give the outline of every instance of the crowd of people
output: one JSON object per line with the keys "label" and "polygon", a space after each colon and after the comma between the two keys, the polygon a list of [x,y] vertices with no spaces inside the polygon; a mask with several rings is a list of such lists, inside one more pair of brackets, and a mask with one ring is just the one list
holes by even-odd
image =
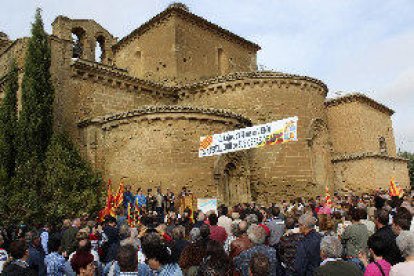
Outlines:
{"label": "crowd of people", "polygon": [[[217,209],[206,212],[187,208],[181,212],[176,211],[172,193],[162,199],[160,193],[145,195],[139,190],[137,196],[124,195],[139,203],[140,213],[139,223],[131,225],[126,218],[126,212],[121,209],[116,216],[107,215],[102,223],[86,216],[79,218],[64,219],[62,225],[2,226],[0,238],[0,275],[144,275],[172,276],[185,275],[305,275],[338,275],[397,276],[414,275],[414,197],[408,194],[402,197],[391,197],[385,192],[360,195],[335,195],[327,202],[325,197],[288,199],[268,206],[251,203],[241,203],[231,207],[220,205]],[[157,196],[163,203],[157,203]]]}

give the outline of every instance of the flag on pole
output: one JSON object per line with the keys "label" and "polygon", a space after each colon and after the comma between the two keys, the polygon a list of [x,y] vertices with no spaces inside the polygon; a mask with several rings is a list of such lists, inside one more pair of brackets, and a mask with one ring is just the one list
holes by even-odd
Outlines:
{"label": "flag on pole", "polygon": [[132,227],[134,226],[134,222],[133,215],[131,213],[131,204],[128,204],[127,211],[127,218],[128,224],[131,228]]}
{"label": "flag on pole", "polygon": [[327,206],[331,207],[332,204],[331,197],[330,195],[328,186],[326,184],[325,191],[326,195],[325,196]]}
{"label": "flag on pole", "polygon": [[117,194],[115,196],[114,202],[115,208],[117,208],[122,205],[123,201],[124,193],[124,184],[122,180],[118,188]]}
{"label": "flag on pole", "polygon": [[390,182],[389,193],[391,197],[396,196],[401,197],[403,194],[403,192],[401,188],[397,186],[397,185],[394,180],[394,176],[393,179],[392,177]]}
{"label": "flag on pole", "polygon": [[115,213],[113,209],[113,201],[112,186],[111,180],[109,178],[107,186],[107,194],[105,207],[99,212],[99,216],[98,218],[99,222],[102,222],[107,215],[115,216]]}

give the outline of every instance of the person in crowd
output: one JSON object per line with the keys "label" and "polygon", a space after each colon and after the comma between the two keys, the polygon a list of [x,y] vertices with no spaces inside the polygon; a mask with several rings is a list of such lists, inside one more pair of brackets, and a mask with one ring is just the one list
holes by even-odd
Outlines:
{"label": "person in crowd", "polygon": [[319,228],[319,233],[324,236],[336,236],[336,232],[334,230],[334,224],[331,218],[331,215],[325,214],[320,214],[319,216],[318,214]]}
{"label": "person in crowd", "polygon": [[155,207],[155,211],[157,212],[158,223],[163,223],[164,221],[164,207],[165,205],[164,196],[161,191],[161,188],[159,187],[158,186],[157,190]]}
{"label": "person in crowd", "polygon": [[106,239],[104,247],[106,252],[104,253],[105,257],[104,256],[103,262],[107,263],[115,259],[120,242],[119,237],[119,231],[117,227],[117,222],[115,218],[110,216],[109,216],[106,221],[106,225],[103,230]]}
{"label": "person in crowd", "polygon": [[89,240],[91,241],[92,249],[96,251],[98,251],[99,246],[99,242],[101,239],[102,226],[99,224],[95,224],[91,229],[91,231],[89,235]]}
{"label": "person in crowd", "polygon": [[133,227],[128,227],[126,231],[126,238],[120,241],[120,246],[128,245],[128,244],[133,246],[138,250],[140,246],[140,241],[138,237],[138,232],[137,228]]}
{"label": "person in crowd", "polygon": [[120,247],[117,255],[117,259],[107,264],[104,271],[104,275],[132,275],[147,276],[151,275],[149,267],[144,263],[139,263],[138,258],[138,251],[132,244],[127,244]]}
{"label": "person in crowd", "polygon": [[340,276],[347,276],[351,275],[356,276],[362,276],[363,272],[355,265],[352,263],[341,260],[342,246],[341,241],[337,237],[331,236],[326,236],[322,238],[320,246],[320,254],[322,261],[319,267],[315,269],[313,275],[318,276],[327,276],[331,275]]}
{"label": "person in crowd", "polygon": [[167,192],[165,196],[165,208],[167,213],[171,211],[174,211],[175,205],[175,196],[173,192],[168,188],[167,187]]}
{"label": "person in crowd", "polygon": [[156,199],[154,195],[152,193],[152,189],[148,189],[147,192],[146,203],[147,201],[147,207],[148,211],[152,212],[155,211],[155,207]]}
{"label": "person in crowd", "polygon": [[175,258],[175,262],[179,263],[178,262],[183,251],[190,243],[189,241],[185,240],[185,227],[181,226],[178,226],[173,229],[172,233],[173,243],[173,257]]}
{"label": "person in crowd", "polygon": [[223,246],[227,238],[227,233],[224,227],[220,226],[217,225],[218,221],[218,218],[216,214],[214,213],[213,213],[209,215],[208,219],[210,226],[210,239],[215,240],[223,244]]}
{"label": "person in crowd", "polygon": [[126,208],[125,210],[124,205],[121,205],[116,211],[116,215],[117,229],[118,227],[119,231],[122,226],[127,224],[128,222],[126,214]]}
{"label": "person in crowd", "polygon": [[396,239],[397,245],[402,254],[405,259],[405,261],[392,266],[389,276],[406,276],[413,275],[414,271],[414,231],[402,231]]}
{"label": "person in crowd", "polygon": [[375,222],[377,230],[373,235],[377,236],[386,242],[386,247],[388,248],[383,257],[387,261],[392,265],[394,265],[400,262],[405,261],[396,243],[396,236],[392,230],[392,228],[389,224],[389,212],[385,210],[381,209],[376,212],[375,217]]}
{"label": "person in crowd", "polygon": [[40,234],[41,244],[43,248],[43,250],[46,256],[49,252],[48,251],[48,242],[49,236],[50,226],[51,225],[47,224],[40,230]]}
{"label": "person in crowd", "polygon": [[63,237],[64,232],[70,228],[72,223],[70,219],[64,219],[62,223],[62,225],[60,233],[61,237]]}
{"label": "person in crowd", "polygon": [[260,253],[256,253],[258,254],[253,255],[250,262],[249,269],[249,276],[262,276],[269,275],[270,271],[270,266],[269,259],[264,255]]}
{"label": "person in crowd", "polygon": [[3,248],[4,243],[4,239],[3,235],[0,235],[0,273],[2,272],[4,264],[8,259],[8,255],[7,251]]}
{"label": "person in crowd", "polygon": [[409,231],[411,226],[412,216],[410,212],[410,211],[403,207],[399,207],[398,212],[394,215],[393,219],[392,228],[394,234],[398,236],[401,232],[402,231]]}
{"label": "person in crowd", "polygon": [[369,235],[372,235],[375,231],[375,223],[372,221],[368,219],[368,216],[367,207],[363,207],[365,208],[359,208],[360,216],[360,221],[361,223],[366,225]]}
{"label": "person in crowd", "polygon": [[36,231],[31,231],[26,234],[26,239],[29,244],[29,256],[28,263],[30,267],[37,271],[38,275],[41,276],[46,275],[46,267],[44,262],[45,256],[42,245],[41,246],[41,241],[39,233]]}
{"label": "person in crowd", "polygon": [[131,185],[127,185],[126,184],[125,189],[123,196],[123,204],[125,212],[127,212],[129,205],[132,209],[134,206],[134,201],[135,197],[131,191]]}
{"label": "person in crowd", "polygon": [[159,224],[156,228],[156,230],[163,240],[167,243],[171,243],[173,240],[173,239],[169,233],[167,233],[167,226],[164,224]]}
{"label": "person in crowd", "polygon": [[224,249],[227,254],[229,254],[231,247],[230,249],[231,243],[235,240],[236,240],[239,235],[239,230],[238,223],[234,223],[234,221],[231,225],[231,233],[227,238],[224,245]]}
{"label": "person in crowd", "polygon": [[237,238],[230,245],[230,250],[229,254],[230,260],[232,260],[242,252],[247,250],[247,249],[251,248],[252,244],[247,234],[248,225],[246,221],[241,221],[237,224],[237,230],[238,228],[237,234]]}
{"label": "person in crowd", "polygon": [[280,216],[280,208],[278,207],[272,207],[270,210],[270,214],[271,216],[267,222],[266,223],[266,224],[270,231],[270,234],[269,245],[275,248],[276,248],[278,243],[280,239],[283,235],[285,231],[285,225],[283,220]]}
{"label": "person in crowd", "polygon": [[232,234],[231,231],[231,229],[232,219],[228,217],[228,209],[226,206],[222,206],[220,209],[220,215],[218,219],[217,225],[222,227],[225,229],[228,236]]}
{"label": "person in crowd", "polygon": [[80,228],[81,224],[80,218],[76,218],[72,221],[72,225],[63,232],[62,237],[62,248],[66,253],[68,255],[75,251],[77,246],[76,235]]}
{"label": "person in crowd", "polygon": [[367,251],[367,243],[369,236],[368,230],[366,225],[360,222],[360,212],[358,207],[354,207],[349,210],[351,217],[352,221],[352,225],[348,226],[341,237],[342,242],[344,246],[344,254],[347,260],[354,263],[362,269],[363,269],[363,265],[359,259],[359,253],[363,251]]}
{"label": "person in crowd", "polygon": [[46,269],[47,273],[48,276],[63,276],[65,271],[65,259],[59,252],[61,244],[61,242],[60,238],[56,235],[51,235],[49,239],[48,240],[48,252],[50,252],[45,258],[44,262],[45,262]]}
{"label": "person in crowd", "polygon": [[382,258],[387,249],[386,246],[386,242],[379,237],[372,235],[368,240],[368,246],[370,254],[373,260],[370,264],[367,256],[364,251],[360,253],[360,259],[364,265],[365,269],[364,276],[388,276],[391,268],[391,264]]}
{"label": "person in crowd", "polygon": [[72,267],[71,262],[72,259],[76,253],[80,251],[84,251],[90,253],[94,258],[94,264],[95,268],[98,272],[102,271],[102,269],[100,259],[98,252],[97,252],[92,249],[92,245],[88,235],[84,230],[80,230],[77,234],[76,236],[77,244],[77,248],[75,252],[71,253],[68,257],[68,262],[65,263],[65,275],[70,276],[75,275],[75,272]]}
{"label": "person in crowd", "polygon": [[300,241],[304,238],[303,234],[299,232],[299,229],[295,228],[295,219],[291,217],[287,217],[285,221],[285,227],[286,229],[284,235],[280,239],[278,249],[280,260],[285,269],[286,275],[293,275],[295,271],[294,266],[294,261],[296,252]]}
{"label": "person in crowd", "polygon": [[178,264],[174,260],[172,256],[172,251],[160,238],[158,234],[154,233],[150,233],[145,236],[142,242],[142,246],[143,252],[148,262],[149,267],[154,271],[156,275],[161,276],[183,276],[182,271]]}
{"label": "person in crowd", "polygon": [[136,206],[140,208],[147,205],[147,200],[145,196],[142,191],[142,188],[138,188],[137,190],[137,194],[134,199],[135,205]]}
{"label": "person in crowd", "polygon": [[194,225],[192,226],[198,228],[199,228],[206,223],[204,223],[204,222],[206,218],[204,213],[201,211],[200,210],[197,214],[196,219],[196,221]]}
{"label": "person in crowd", "polygon": [[70,262],[73,270],[76,274],[76,275],[83,276],[94,276],[95,270],[95,266],[94,257],[90,252],[83,250],[77,250]]}
{"label": "person in crowd", "polygon": [[207,244],[206,255],[201,264],[198,270],[198,275],[221,275],[226,276],[224,275],[229,275],[230,270],[229,263],[229,257],[225,252],[223,248],[222,244],[214,240],[210,240]]}
{"label": "person in crowd", "polygon": [[24,240],[18,240],[11,243],[10,248],[10,254],[12,258],[11,262],[6,262],[4,266],[3,271],[1,275],[8,276],[37,276],[38,272],[29,266],[28,262],[29,256],[29,252],[27,244]]}
{"label": "person in crowd", "polygon": [[233,262],[235,270],[239,272],[243,276],[249,276],[249,269],[250,261],[253,255],[260,253],[264,255],[268,258],[270,265],[270,275],[282,275],[282,270],[278,261],[276,251],[275,249],[264,244],[266,239],[266,233],[263,227],[253,224],[248,229],[247,233],[250,240],[253,244],[251,248],[247,250],[242,252],[241,254],[234,258],[234,262]]}
{"label": "person in crowd", "polygon": [[206,256],[207,244],[210,239],[210,229],[208,225],[204,225],[199,228],[194,228],[190,233],[191,240],[191,244],[186,247],[182,252],[180,257],[179,262],[180,267],[184,270],[185,275],[196,275],[199,267]]}
{"label": "person in crowd", "polygon": [[130,228],[128,224],[123,224],[119,227],[119,235],[120,241],[122,241],[129,237],[130,237]]}
{"label": "person in crowd", "polygon": [[321,237],[315,230],[316,219],[312,214],[306,213],[300,217],[298,221],[299,225],[299,230],[305,237],[299,242],[295,256],[294,263],[294,269],[296,274],[305,276],[312,275],[314,270],[319,266],[321,262],[320,255],[320,245]]}
{"label": "person in crowd", "polygon": [[240,217],[240,213],[235,211],[234,210],[231,214],[231,215],[233,222],[233,223],[237,223],[237,224],[241,221]]}

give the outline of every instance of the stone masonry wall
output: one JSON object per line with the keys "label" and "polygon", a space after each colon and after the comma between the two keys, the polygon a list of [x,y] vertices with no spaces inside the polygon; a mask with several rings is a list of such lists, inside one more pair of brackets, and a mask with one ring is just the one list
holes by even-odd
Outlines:
{"label": "stone masonry wall", "polygon": [[409,187],[409,181],[407,171],[407,163],[403,161],[389,159],[376,157],[377,158],[367,157],[368,158],[357,159],[334,163],[335,179],[335,191],[343,192],[350,191],[358,193],[366,192],[374,190],[378,188],[388,189],[391,178],[395,176],[395,181],[398,182],[401,187]]}
{"label": "stone masonry wall", "polygon": [[82,127],[84,133],[95,131],[95,135],[90,133],[85,136],[90,155],[89,158],[97,162],[96,166],[102,170],[105,179],[110,178],[117,184],[125,176],[124,182],[133,186],[134,190],[141,186],[144,190],[161,185],[164,191],[167,187],[177,192],[185,185],[199,197],[217,197],[217,187],[214,181],[214,168],[215,160],[219,157],[205,158],[198,158],[199,137],[216,132],[222,132],[241,127],[236,119],[230,119],[219,116],[206,114],[171,112],[167,111],[153,114],[143,114]]}
{"label": "stone masonry wall", "polygon": [[[182,104],[189,105],[220,108],[236,112],[251,119],[253,124],[265,123],[293,116],[298,116],[298,133],[299,141],[287,144],[266,147],[252,150],[254,172],[251,173],[255,191],[258,196],[257,200],[262,202],[271,201],[275,198],[288,197],[305,194],[314,195],[322,193],[326,183],[316,183],[315,167],[312,161],[312,153],[307,138],[309,138],[314,120],[318,118],[325,122],[325,111],[323,107],[326,92],[325,87],[310,80],[290,78],[279,78],[275,75],[270,74],[270,76],[223,82],[207,85],[198,92],[182,92]],[[324,166],[330,167],[330,152],[323,152],[324,160],[320,163]],[[330,184],[333,180],[326,180]]]}
{"label": "stone masonry wall", "polygon": [[392,122],[389,115],[360,102],[351,102],[327,107],[328,124],[335,152],[339,154],[362,152],[371,152],[380,153],[379,140],[380,137],[384,137],[388,148],[388,155],[392,156],[396,156],[395,139],[393,133]]}
{"label": "stone masonry wall", "polygon": [[177,68],[175,56],[175,40],[174,21],[169,18],[155,26],[137,38],[127,44],[114,53],[114,62],[118,67],[127,69],[129,74],[132,76],[140,78],[146,78],[157,81],[165,79],[173,79],[177,74]]}
{"label": "stone masonry wall", "polygon": [[248,72],[256,70],[256,50],[248,48],[239,44],[229,41],[215,33],[191,23],[184,19],[177,17],[175,18],[176,30],[176,40],[177,70],[179,79],[185,82],[191,82],[216,76],[237,72]]}

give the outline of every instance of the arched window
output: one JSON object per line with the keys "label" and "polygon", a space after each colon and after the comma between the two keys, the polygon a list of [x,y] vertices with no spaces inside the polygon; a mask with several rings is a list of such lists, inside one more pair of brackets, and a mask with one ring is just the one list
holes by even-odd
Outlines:
{"label": "arched window", "polygon": [[95,61],[100,63],[104,62],[105,56],[105,38],[101,35],[96,38],[95,55]]}
{"label": "arched window", "polygon": [[81,58],[83,57],[84,47],[85,35],[85,31],[81,28],[76,28],[72,29],[72,34],[73,50],[72,57],[75,58]]}
{"label": "arched window", "polygon": [[386,141],[384,137],[381,137],[377,140],[379,140],[379,144],[380,152],[382,155],[386,155],[388,154],[387,150],[387,146]]}

